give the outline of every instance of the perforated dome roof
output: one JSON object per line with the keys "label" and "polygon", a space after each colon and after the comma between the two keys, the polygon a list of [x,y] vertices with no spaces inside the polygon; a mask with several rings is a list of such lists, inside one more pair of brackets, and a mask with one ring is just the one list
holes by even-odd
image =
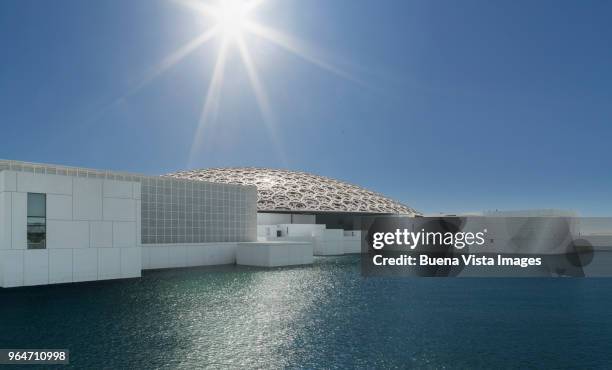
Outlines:
{"label": "perforated dome roof", "polygon": [[344,182],[329,178],[296,171],[256,168],[216,168],[187,171],[182,171],[166,176],[184,179],[199,180],[208,182],[256,186],[258,191],[258,211],[283,212],[339,212],[416,215],[420,213],[411,208],[374,192]]}

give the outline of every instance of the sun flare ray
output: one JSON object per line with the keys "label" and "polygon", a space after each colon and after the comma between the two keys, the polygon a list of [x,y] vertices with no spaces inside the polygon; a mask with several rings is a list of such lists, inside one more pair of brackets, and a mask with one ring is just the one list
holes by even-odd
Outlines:
{"label": "sun flare ray", "polygon": [[255,22],[252,18],[252,12],[267,0],[219,0],[215,1],[195,0],[170,0],[202,17],[210,28],[171,53],[146,72],[141,80],[125,94],[111,105],[116,106],[138,91],[145,85],[180,62],[210,40],[219,38],[221,42],[199,118],[189,150],[189,165],[193,163],[204,141],[213,138],[210,130],[215,128],[219,109],[229,47],[233,45],[238,51],[263,120],[268,135],[283,163],[287,165],[287,160],[281,144],[271,103],[244,36],[252,35],[268,42],[320,68],[346,80],[366,86],[366,84],[330,61],[322,52],[305,42],[268,26]]}
{"label": "sun flare ray", "polygon": [[247,72],[248,77],[260,110],[262,114],[263,120],[271,140],[283,163],[286,164],[286,157],[280,141],[278,137],[274,118],[267,94],[258,74],[253,60],[246,44],[243,38],[239,37],[237,41],[238,48],[240,52],[242,60]]}
{"label": "sun flare ray", "polygon": [[305,60],[323,69],[333,73],[350,81],[360,84],[364,84],[364,82],[326,61],[315,52],[304,42],[272,28],[253,22],[247,22],[245,28],[252,33],[269,41],[279,46]]}
{"label": "sun flare ray", "polygon": [[212,78],[210,82],[201,115],[196,130],[190,150],[189,161],[190,165],[192,163],[195,155],[199,149],[204,137],[205,130],[216,121],[220,100],[221,89],[225,71],[225,63],[227,55],[228,43],[224,40],[221,46],[213,72]]}
{"label": "sun flare ray", "polygon": [[140,85],[141,86],[153,79],[178,63],[197,49],[203,44],[212,39],[219,33],[219,29],[216,27],[210,29],[181,47],[165,58],[155,67],[148,72]]}
{"label": "sun flare ray", "polygon": [[133,95],[154,79],[177,64],[205,43],[214,38],[219,33],[219,29],[215,27],[201,34],[167,56],[159,63],[145,72],[142,78],[135,83],[133,85],[129,90],[111,103],[106,109],[120,105],[129,97]]}
{"label": "sun flare ray", "polygon": [[263,4],[266,0],[252,0],[246,3],[245,4],[245,9],[248,13],[249,12],[253,10]]}
{"label": "sun flare ray", "polygon": [[213,17],[217,17],[219,14],[219,7],[211,5],[200,0],[174,0],[174,2],[188,9],[196,11],[204,15]]}

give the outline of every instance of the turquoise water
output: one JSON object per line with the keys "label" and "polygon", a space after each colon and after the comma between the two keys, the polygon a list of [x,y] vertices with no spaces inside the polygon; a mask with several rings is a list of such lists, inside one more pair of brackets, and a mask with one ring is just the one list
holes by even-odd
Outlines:
{"label": "turquoise water", "polygon": [[359,274],[359,256],[317,258],[314,266],[266,270],[233,266],[148,272],[140,279],[0,290],[0,348],[68,348],[71,352],[71,367],[92,369],[99,368],[269,368],[292,367],[319,368],[341,367],[488,368],[610,368],[612,329],[612,279],[526,279],[364,278]]}

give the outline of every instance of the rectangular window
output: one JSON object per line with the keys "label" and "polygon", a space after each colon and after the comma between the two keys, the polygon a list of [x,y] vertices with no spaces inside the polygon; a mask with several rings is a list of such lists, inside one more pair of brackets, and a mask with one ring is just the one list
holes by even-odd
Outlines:
{"label": "rectangular window", "polygon": [[28,249],[46,249],[46,194],[36,193],[27,193],[27,235]]}

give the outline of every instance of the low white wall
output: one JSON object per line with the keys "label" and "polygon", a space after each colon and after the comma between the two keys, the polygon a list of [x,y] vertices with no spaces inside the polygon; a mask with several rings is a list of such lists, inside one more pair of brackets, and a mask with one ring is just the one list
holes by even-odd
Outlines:
{"label": "low white wall", "polygon": [[323,235],[325,229],[325,225],[309,224],[280,224],[276,226],[278,226],[281,231],[283,237],[300,237],[304,236],[311,237],[319,237]]}
{"label": "low white wall", "polygon": [[[81,177],[3,170],[0,174],[0,287],[9,287],[135,277],[141,276],[140,225],[140,183],[134,182]],[[46,193],[46,249],[27,249],[27,192]]]}
{"label": "low white wall", "polygon": [[201,243],[197,244],[142,244],[142,269],[156,269],[188,267],[230,264],[236,263],[236,243]]}
{"label": "low white wall", "polygon": [[344,231],[340,229],[325,229],[320,236],[315,238],[316,242],[314,248],[314,254],[322,256],[329,255],[340,255],[344,254]]}
{"label": "low white wall", "polygon": [[258,225],[257,228],[257,235],[258,239],[268,240],[272,240],[277,238],[277,233],[280,229],[281,228],[277,225]]}
{"label": "low white wall", "polygon": [[5,250],[0,252],[0,260],[2,260],[2,287],[10,287],[51,284],[137,277],[141,277],[141,259],[140,248],[93,248],[73,249]]}
{"label": "low white wall", "polygon": [[236,263],[240,265],[267,267],[272,267],[311,264],[313,263],[313,247],[312,243],[295,242],[283,241],[284,242],[238,243],[236,251]]}
{"label": "low white wall", "polygon": [[361,253],[361,230],[345,230],[343,237],[343,246],[344,254],[352,254]]}
{"label": "low white wall", "polygon": [[[323,256],[328,255],[336,255],[361,253],[361,230],[326,229],[325,225],[315,224],[281,224],[279,225],[258,225],[258,238],[260,242],[271,241],[305,241],[313,244],[314,254]],[[277,229],[281,233],[281,237],[276,236]]]}

